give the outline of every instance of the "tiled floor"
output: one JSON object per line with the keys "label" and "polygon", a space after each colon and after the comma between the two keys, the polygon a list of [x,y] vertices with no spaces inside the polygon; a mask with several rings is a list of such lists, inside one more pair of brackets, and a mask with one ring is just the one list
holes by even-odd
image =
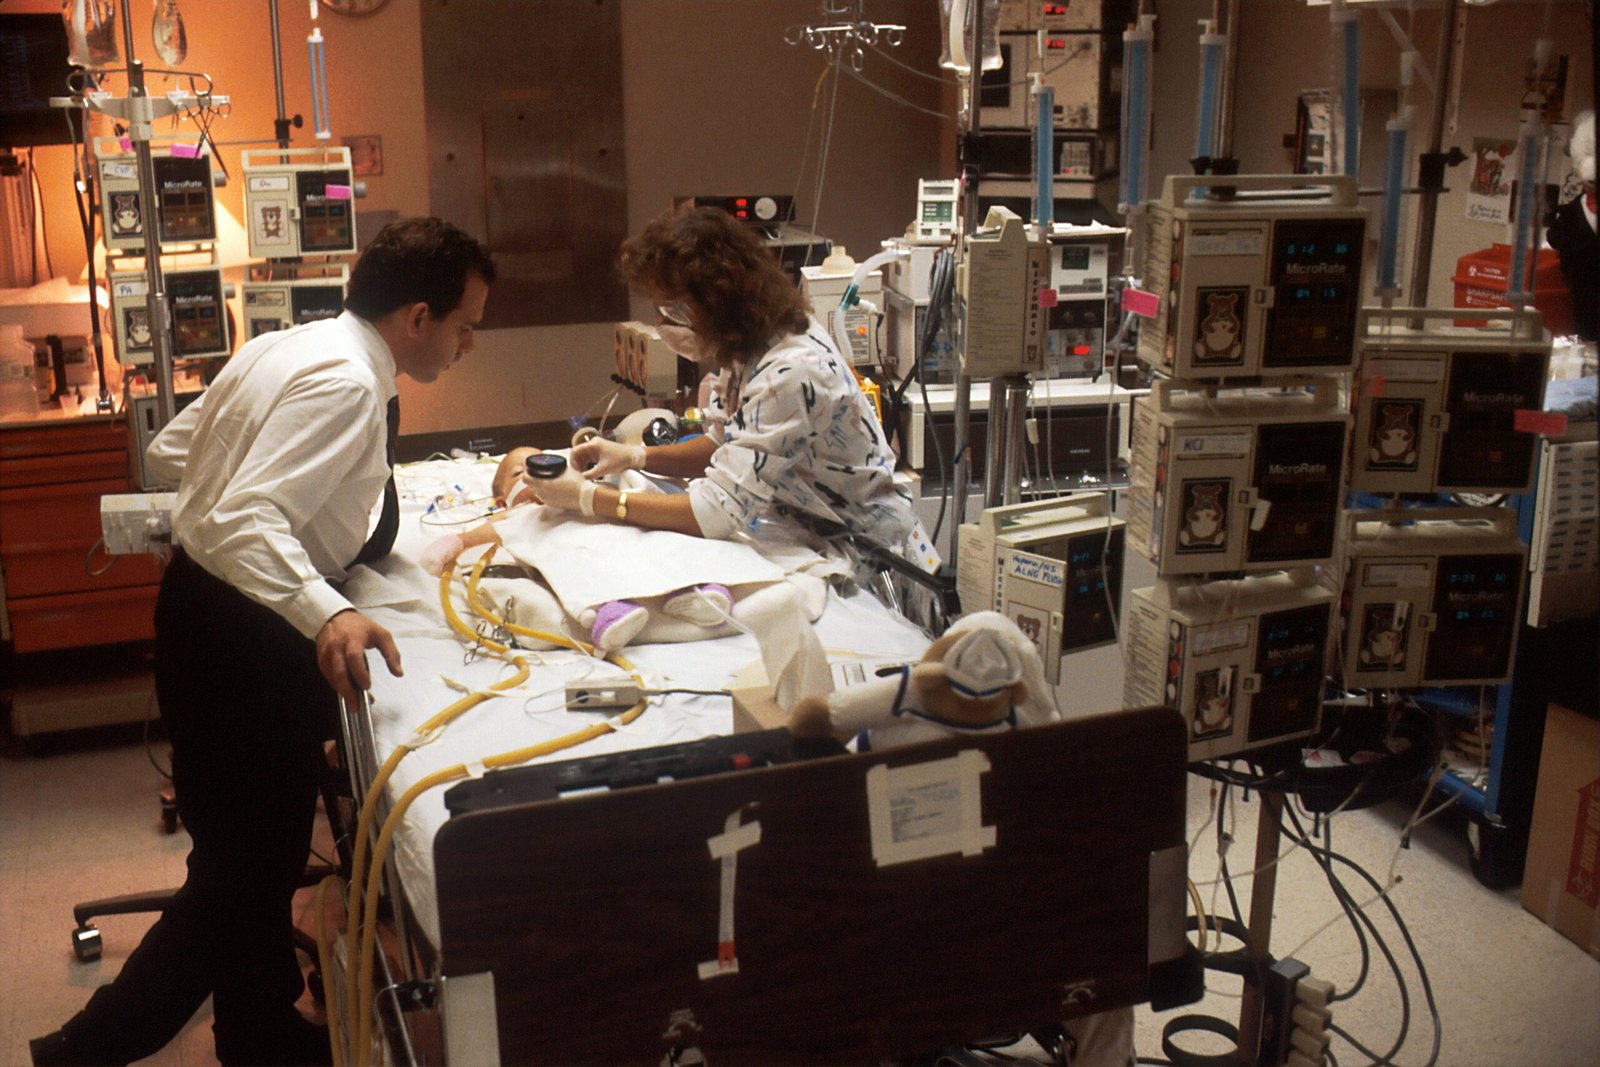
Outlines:
{"label": "tiled floor", "polygon": [[[94,986],[111,978],[148,925],[148,916],[103,919],[104,957],[92,965],[75,962],[69,947],[72,904],[92,897],[178,884],[188,839],[161,833],[157,793],[161,781],[135,740],[72,749],[36,758],[10,748],[0,762],[0,1065],[26,1064],[28,1038],[51,1030],[80,1006]],[[1600,964],[1520,908],[1516,892],[1490,892],[1468,873],[1462,831],[1443,816],[1417,832],[1412,848],[1401,853],[1394,899],[1411,928],[1429,971],[1444,1025],[1439,1064],[1505,1067],[1587,1067],[1600,1059]],[[1355,938],[1342,919],[1303,947],[1295,948],[1338,912],[1322,874],[1303,850],[1281,861],[1272,940],[1276,955],[1293,953],[1342,989],[1354,981],[1360,964]],[[1398,990],[1375,950],[1368,985],[1355,999],[1337,1005],[1334,1020],[1381,1054],[1397,1036],[1400,1014]],[[1333,844],[1383,879],[1409,808],[1397,803],[1339,816]],[[1401,959],[1412,999],[1410,1035],[1394,1060],[1412,1066],[1428,1061],[1432,1034],[1418,978],[1379,903],[1370,909]],[[1140,1055],[1160,1056],[1160,1027],[1175,1013],[1201,1011],[1236,1020],[1238,980],[1220,977],[1203,1004],[1160,1015],[1140,1008],[1135,1022]],[[208,1012],[204,1009],[172,1045],[147,1063],[167,1065],[214,1064]],[[1239,805],[1229,860],[1235,875],[1252,863],[1257,803]],[[1216,864],[1214,837],[1208,829],[1191,859],[1190,871],[1209,907]],[[1209,808],[1205,782],[1191,779],[1190,820],[1197,829]],[[1338,1040],[1333,1047],[1343,1067],[1368,1061]],[[1352,887],[1357,901],[1370,899],[1370,890]],[[1206,1052],[1205,1042],[1190,1039],[1187,1048]],[[1249,880],[1238,883],[1247,910]]]}
{"label": "tiled floor", "polygon": [[[0,1066],[28,1064],[27,1040],[56,1028],[82,1006],[95,987],[112,979],[152,922],[153,915],[108,916],[94,920],[102,933],[103,955],[98,961],[78,963],[71,951],[72,909],[76,903],[127,893],[176,887],[183,881],[188,835],[163,832],[158,795],[163,782],[140,740],[123,738],[64,750],[52,740],[45,756],[29,756],[12,744],[0,758],[0,1004]],[[215,1065],[208,1002],[171,1045],[143,1063],[165,1067]],[[165,762],[165,746],[156,742],[152,751]],[[302,998],[302,1010],[313,1012],[309,998]]]}

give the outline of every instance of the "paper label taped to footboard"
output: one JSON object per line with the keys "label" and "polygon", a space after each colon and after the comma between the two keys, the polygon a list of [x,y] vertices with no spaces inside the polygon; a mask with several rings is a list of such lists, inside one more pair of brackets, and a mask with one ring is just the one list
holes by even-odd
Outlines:
{"label": "paper label taped to footboard", "polygon": [[953,757],[897,768],[878,765],[869,770],[866,777],[873,857],[879,867],[955,853],[974,856],[996,843],[996,828],[982,825],[980,776],[991,767],[983,751],[966,750]]}
{"label": "paper label taped to footboard", "polygon": [[441,1017],[443,1023],[446,1063],[478,1067],[499,1067],[501,1062],[494,976],[491,971],[474,974],[442,977],[440,981]]}

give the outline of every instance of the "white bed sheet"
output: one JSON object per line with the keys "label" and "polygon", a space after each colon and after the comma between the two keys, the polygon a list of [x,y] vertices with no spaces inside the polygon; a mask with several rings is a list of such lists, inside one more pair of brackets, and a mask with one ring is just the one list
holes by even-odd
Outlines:
{"label": "white bed sheet", "polygon": [[[425,546],[438,536],[469,527],[441,525],[453,517],[467,518],[473,508],[424,514],[435,496],[486,497],[494,463],[457,460],[408,465],[396,475],[402,498],[402,524],[394,555],[374,567],[359,570],[344,587],[352,602],[395,634],[403,660],[404,678],[391,677],[377,656],[370,657],[374,673],[372,722],[379,760],[414,733],[416,727],[471,689],[483,689],[512,673],[511,666],[492,658],[463,662],[467,644],[448,629],[438,599],[438,583],[415,563]],[[527,652],[532,674],[525,684],[481,703],[402,761],[388,788],[391,800],[435,770],[556,738],[615,715],[621,711],[568,712],[563,701],[567,681],[623,675],[615,666],[569,650]],[[922,632],[867,594],[842,597],[832,592],[816,630],[831,659],[866,663],[897,662],[920,655],[929,642]],[[731,731],[731,701],[729,697],[674,694],[655,698],[639,719],[621,730],[547,758],[554,760],[692,740]],[[702,642],[631,646],[623,651],[654,688],[725,689],[730,673],[760,658],[754,638],[739,635]],[[439,945],[438,905],[434,887],[432,839],[447,819],[443,786],[421,796],[412,806],[395,837],[393,857],[416,917],[432,944]]]}

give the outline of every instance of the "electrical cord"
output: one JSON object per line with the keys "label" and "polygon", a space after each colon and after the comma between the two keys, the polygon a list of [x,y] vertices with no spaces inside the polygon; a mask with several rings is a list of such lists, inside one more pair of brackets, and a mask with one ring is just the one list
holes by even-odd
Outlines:
{"label": "electrical cord", "polygon": [[[43,194],[42,185],[34,162],[34,153],[31,148],[28,153],[28,170],[32,184],[29,212],[31,219],[37,219],[39,230],[39,239],[32,251],[31,281],[37,283],[37,264],[38,248],[41,244],[44,250],[46,268],[50,279],[55,276],[48,240],[48,213],[43,210]],[[38,207],[36,211],[32,205],[36,196]]]}
{"label": "electrical cord", "polygon": [[813,210],[811,232],[816,233],[818,229],[828,161],[835,124],[835,116],[839,90],[838,82],[840,73],[844,66],[841,54],[836,53],[832,58],[833,74],[827,121],[823,129],[820,154],[813,196]]}
{"label": "electrical cord", "polygon": [[1398,963],[1372,919],[1365,914],[1364,906],[1356,907],[1348,891],[1332,870],[1332,863],[1337,862],[1349,867],[1378,891],[1405,943],[1418,972],[1433,1025],[1432,1050],[1424,1067],[1434,1067],[1438,1060],[1442,1036],[1442,1026],[1427,970],[1407,926],[1387,892],[1369,872],[1349,858],[1331,849],[1331,834],[1325,824],[1324,831],[1328,844],[1321,848],[1304,836],[1304,829],[1292,811],[1288,814],[1296,832],[1287,834],[1306,848],[1323,868],[1347,912],[1353,910],[1367,927],[1395,976],[1401,998],[1401,1030],[1394,1046],[1381,1057],[1337,1025],[1330,1025],[1330,1030],[1349,1043],[1373,1062],[1365,1067],[1382,1067],[1393,1064],[1393,1058],[1400,1050],[1409,1031],[1410,1015],[1409,989]]}
{"label": "electrical cord", "polygon": [[877,84],[859,72],[852,69],[845,71],[851,78],[876,93],[895,103],[925,115],[940,119],[948,119],[947,115],[943,112],[931,109],[915,103]]}

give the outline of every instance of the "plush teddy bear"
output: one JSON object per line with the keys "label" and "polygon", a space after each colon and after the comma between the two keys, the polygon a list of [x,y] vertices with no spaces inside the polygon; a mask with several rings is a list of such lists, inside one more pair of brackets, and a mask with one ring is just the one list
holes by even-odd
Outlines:
{"label": "plush teddy bear", "polygon": [[996,732],[1059,718],[1036,647],[1011,620],[995,612],[979,612],[963,617],[931,645],[917,664],[899,667],[867,683],[847,687],[826,697],[804,697],[795,703],[788,726],[793,735],[803,738],[832,737],[843,742],[856,737],[858,751],[892,748],[964,733]]}

